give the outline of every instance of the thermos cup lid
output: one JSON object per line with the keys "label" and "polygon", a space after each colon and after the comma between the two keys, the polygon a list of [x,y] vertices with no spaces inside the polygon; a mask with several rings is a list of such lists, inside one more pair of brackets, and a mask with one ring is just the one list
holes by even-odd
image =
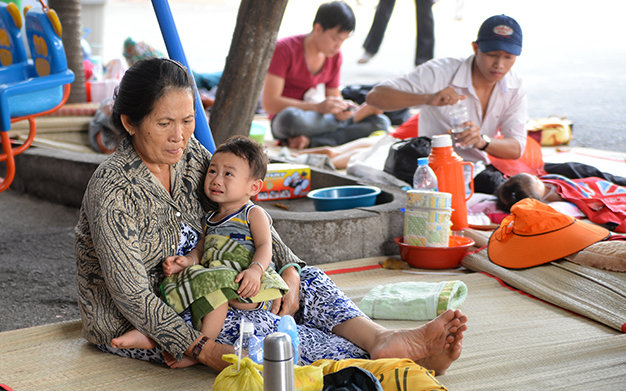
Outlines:
{"label": "thermos cup lid", "polygon": [[291,360],[294,355],[291,340],[288,334],[281,332],[276,332],[267,336],[264,340],[264,360],[277,361],[282,361]]}
{"label": "thermos cup lid", "polygon": [[448,134],[445,134],[441,135],[436,135],[432,136],[431,143],[431,147],[448,147],[452,146],[452,139],[450,135]]}

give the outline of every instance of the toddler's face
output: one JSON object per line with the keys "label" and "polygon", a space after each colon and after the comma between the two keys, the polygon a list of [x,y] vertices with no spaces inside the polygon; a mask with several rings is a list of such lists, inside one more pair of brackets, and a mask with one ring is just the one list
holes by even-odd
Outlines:
{"label": "toddler's face", "polygon": [[253,193],[253,187],[256,180],[251,177],[251,171],[248,162],[242,158],[231,153],[225,152],[221,152],[214,155],[211,160],[209,168],[206,175],[204,187],[205,194],[213,201],[220,204],[227,203],[244,203],[248,201]]}

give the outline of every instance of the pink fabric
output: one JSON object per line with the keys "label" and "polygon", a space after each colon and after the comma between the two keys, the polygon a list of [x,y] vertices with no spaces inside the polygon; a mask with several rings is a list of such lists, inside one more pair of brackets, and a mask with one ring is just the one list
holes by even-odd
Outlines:
{"label": "pink fabric", "polygon": [[619,186],[604,179],[592,177],[588,178],[567,180],[566,178],[562,179],[553,179],[554,175],[548,175],[540,178],[543,182],[552,184],[557,186],[557,191],[562,198],[574,204],[583,211],[589,220],[597,224],[614,223],[618,224],[615,232],[626,232],[626,187]]}
{"label": "pink fabric", "polygon": [[316,74],[312,74],[309,69],[306,62],[304,50],[304,39],[307,35],[297,35],[280,39],[277,43],[268,71],[271,74],[283,78],[285,82],[282,96],[302,100],[305,92],[311,88],[323,83],[327,88],[338,88],[340,84],[340,70],[342,62],[341,51],[331,58],[326,58],[325,62],[320,71]]}

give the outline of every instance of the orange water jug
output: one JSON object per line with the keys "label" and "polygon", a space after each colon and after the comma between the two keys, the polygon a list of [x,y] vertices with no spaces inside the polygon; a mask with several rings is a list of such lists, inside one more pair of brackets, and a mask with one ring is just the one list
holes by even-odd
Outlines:
{"label": "orange water jug", "polygon": [[473,180],[470,180],[470,194],[466,194],[464,170],[464,166],[470,166],[471,178],[473,178],[473,164],[470,162],[466,162],[457,154],[453,151],[451,135],[445,135],[436,135],[432,137],[431,152],[429,159],[429,165],[434,171],[437,178],[439,191],[453,194],[452,195],[451,205],[453,210],[451,215],[452,231],[459,231],[468,227],[467,214],[467,202],[474,192]]}

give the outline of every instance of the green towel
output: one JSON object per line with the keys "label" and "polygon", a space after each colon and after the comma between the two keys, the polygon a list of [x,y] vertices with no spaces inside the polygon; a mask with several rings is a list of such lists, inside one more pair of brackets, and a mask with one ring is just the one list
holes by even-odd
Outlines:
{"label": "green towel", "polygon": [[434,318],[449,309],[457,309],[464,301],[467,295],[467,287],[463,281],[446,281],[437,283],[421,282],[403,282],[385,285],[379,285],[368,292],[359,305],[362,311],[371,318],[399,320],[429,320]]}
{"label": "green towel", "polygon": [[250,298],[241,298],[237,293],[240,284],[234,282],[238,273],[248,267],[253,257],[253,253],[247,248],[236,241],[220,235],[206,235],[205,240],[204,254],[200,265],[194,265],[178,273],[165,278],[160,285],[164,301],[179,313],[191,306],[192,317],[194,326],[199,329],[203,317],[221,305],[231,300],[236,300],[246,303],[260,303],[273,300],[282,297],[289,289],[287,285],[277,272],[270,267],[262,274],[260,291],[254,296]]}

